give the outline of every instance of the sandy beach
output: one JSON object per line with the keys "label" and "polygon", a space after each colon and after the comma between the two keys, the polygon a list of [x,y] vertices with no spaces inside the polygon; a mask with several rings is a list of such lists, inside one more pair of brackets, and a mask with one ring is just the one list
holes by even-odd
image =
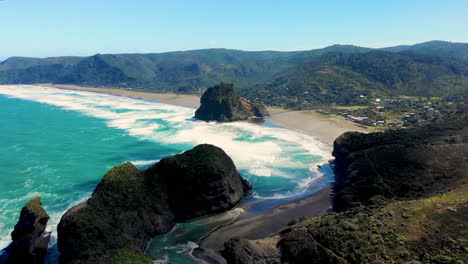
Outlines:
{"label": "sandy beach", "polygon": [[[266,119],[273,124],[316,137],[331,146],[337,137],[347,131],[353,131],[368,132],[368,130],[349,121],[339,119],[322,115],[308,111],[293,111],[275,107],[267,107],[271,116]],[[48,84],[40,84],[44,86],[67,89],[87,91],[104,93],[122,96],[139,99],[154,100],[162,103],[198,108],[200,104],[200,97],[195,95],[164,93],[157,93],[133,91],[127,89],[117,88],[105,88],[87,87],[74,85]]]}

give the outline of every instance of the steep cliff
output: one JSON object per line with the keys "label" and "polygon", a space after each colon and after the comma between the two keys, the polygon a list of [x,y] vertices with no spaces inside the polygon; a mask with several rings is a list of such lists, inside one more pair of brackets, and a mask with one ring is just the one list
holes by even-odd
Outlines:
{"label": "steep cliff", "polygon": [[335,171],[336,175],[335,190],[335,209],[342,211],[354,206],[365,205],[383,199],[411,199],[428,196],[445,192],[467,181],[468,163],[468,120],[464,118],[416,129],[390,131],[383,133],[362,134],[355,132],[345,133],[334,141]]}

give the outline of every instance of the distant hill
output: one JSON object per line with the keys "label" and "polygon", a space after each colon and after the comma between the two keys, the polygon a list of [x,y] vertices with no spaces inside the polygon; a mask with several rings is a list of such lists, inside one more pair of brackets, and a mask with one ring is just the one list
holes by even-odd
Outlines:
{"label": "distant hill", "polygon": [[396,52],[405,51],[413,51],[428,54],[441,56],[463,64],[468,66],[468,43],[458,43],[443,41],[431,41],[412,45],[410,46],[406,45],[384,48],[383,50]]}
{"label": "distant hill", "polygon": [[336,103],[345,105],[356,104],[365,104],[367,99],[377,96],[401,95],[418,96],[444,96],[448,94],[454,94],[468,89],[468,67],[441,57],[408,51],[396,52],[370,51],[365,53],[353,53],[349,54],[336,52],[329,52],[304,64],[299,65],[278,74],[271,80],[257,86],[253,89],[244,90],[243,95],[253,100],[275,105],[282,104],[291,107],[295,105],[326,104]]}
{"label": "distant hill", "polygon": [[273,75],[290,67],[307,61],[330,51],[351,52],[364,52],[369,49],[348,45],[335,45],[326,48],[308,51],[292,52],[260,51],[256,52],[222,49],[197,50],[151,54],[98,54],[88,57],[61,57],[41,59],[34,58],[14,57],[8,59],[0,64],[0,83],[6,84],[33,83],[60,83],[85,85],[129,87],[150,90],[179,92],[188,93],[201,92],[200,90],[223,81],[236,83],[236,87],[242,89],[270,79]]}
{"label": "distant hill", "polygon": [[[221,82],[233,82],[243,95],[252,100],[272,104],[291,104],[297,108],[299,104],[355,104],[362,103],[373,95],[408,95],[427,96],[447,95],[466,89],[466,68],[465,59],[468,52],[468,44],[443,42],[427,42],[411,46],[400,46],[379,50],[349,45],[335,45],[320,49],[290,52],[266,51],[246,51],[223,49],[213,49],[147,54],[98,54],[87,57],[60,57],[40,59],[36,58],[12,57],[0,63],[0,84],[54,83],[109,87],[119,87],[162,92],[193,93],[202,93],[204,89]],[[365,95],[364,99],[358,99],[361,95]]]}

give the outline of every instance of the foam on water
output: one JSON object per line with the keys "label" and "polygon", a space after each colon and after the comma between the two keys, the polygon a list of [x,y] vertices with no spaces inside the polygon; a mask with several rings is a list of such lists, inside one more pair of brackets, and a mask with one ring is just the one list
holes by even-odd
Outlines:
{"label": "foam on water", "polygon": [[[132,161],[136,166],[145,167],[157,162],[163,157],[186,150],[198,144],[207,143],[221,147],[230,155],[240,171],[254,186],[254,199],[281,199],[298,196],[307,191],[312,184],[323,177],[323,171],[317,171],[317,164],[325,163],[330,157],[330,148],[315,138],[286,129],[242,122],[223,123],[191,121],[195,109],[156,102],[83,91],[76,91],[45,87],[22,85],[0,86],[0,94],[13,98],[42,103],[54,107],[58,111],[75,113],[100,120],[108,127],[117,131],[100,134],[99,157],[106,154],[115,158],[111,161],[103,159],[104,171],[116,165],[114,162]],[[28,194],[15,198],[0,196],[0,213],[7,216],[18,215],[18,204],[24,204],[30,199],[39,195],[45,200],[59,200],[63,204],[53,206],[45,202],[44,207],[52,215],[49,226],[53,232],[61,216],[65,210],[89,197],[93,186],[103,174],[92,177],[92,183],[81,196],[71,195],[62,201],[62,193],[33,193],[41,183],[41,179],[38,175],[52,175],[58,167],[48,164],[32,164],[15,173],[21,176],[22,193]],[[125,135],[136,139],[136,142],[126,138],[131,146],[137,151],[141,148],[146,151],[147,141],[156,144],[151,148],[158,148],[158,157],[148,151],[148,155],[132,154],[135,158],[116,155],[114,148],[105,149],[108,144],[120,144],[122,135],[118,131],[122,131]],[[0,249],[10,242],[9,234],[12,228],[11,221],[9,225],[0,225]],[[16,144],[7,147],[13,152],[23,152],[35,146]],[[66,159],[69,152],[74,150],[63,147],[62,153]],[[90,136],[98,130],[89,129],[84,132]],[[38,147],[47,149],[40,141]],[[74,184],[80,183],[77,179]],[[70,159],[76,158],[70,155]],[[89,180],[81,183],[89,183]],[[0,157],[0,162],[4,157]]]}

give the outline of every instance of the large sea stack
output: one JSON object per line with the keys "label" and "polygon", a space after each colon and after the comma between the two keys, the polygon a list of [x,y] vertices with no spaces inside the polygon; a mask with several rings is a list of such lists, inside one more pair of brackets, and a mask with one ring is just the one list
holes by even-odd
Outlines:
{"label": "large sea stack", "polygon": [[22,208],[19,219],[11,235],[12,239],[12,243],[6,250],[8,255],[6,263],[9,264],[19,263],[24,264],[39,264],[44,263],[49,241],[50,241],[50,233],[46,232],[45,231],[47,224],[50,217],[42,207],[41,197],[36,197],[30,201]]}
{"label": "large sea stack", "polygon": [[166,158],[144,171],[139,170],[130,163],[126,163],[113,168],[103,177],[89,200],[70,209],[62,218],[58,227],[58,242],[61,263],[152,263],[152,260],[144,255],[144,249],[151,238],[167,232],[179,221],[183,221],[223,211],[231,208],[237,204],[249,186],[240,176],[232,160],[223,150],[212,145],[203,144],[181,154]]}
{"label": "large sea stack", "polygon": [[233,84],[225,83],[221,83],[212,87],[208,88],[202,96],[200,100],[201,104],[200,108],[195,111],[195,118],[206,121],[231,122],[231,121],[246,120],[252,117],[258,117],[262,118],[269,115],[265,107],[261,104],[257,104],[249,102],[245,99],[239,96],[233,87]]}

